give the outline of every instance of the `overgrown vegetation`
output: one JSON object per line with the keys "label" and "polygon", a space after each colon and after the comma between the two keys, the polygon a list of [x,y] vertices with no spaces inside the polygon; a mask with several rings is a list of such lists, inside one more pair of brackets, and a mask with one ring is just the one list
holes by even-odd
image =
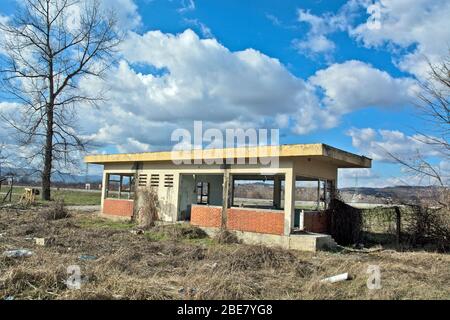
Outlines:
{"label": "overgrown vegetation", "polygon": [[225,244],[229,244],[238,243],[240,242],[235,234],[225,229],[220,229],[216,234],[214,238],[218,243]]}
{"label": "overgrown vegetation", "polygon": [[64,219],[70,217],[70,214],[66,208],[64,202],[64,200],[57,200],[53,202],[49,205],[49,206],[40,211],[40,216],[46,220],[55,220]]}
{"label": "overgrown vegetation", "polygon": [[444,208],[432,208],[420,206],[409,206],[410,214],[406,216],[406,224],[404,229],[406,237],[406,241],[414,246],[431,246],[440,251],[450,251],[450,212]]}
{"label": "overgrown vegetation", "polygon": [[[199,229],[185,224],[152,227],[143,234],[135,233],[136,225],[125,221],[113,221],[99,218],[95,215],[74,213],[70,218],[55,220],[36,219],[37,213],[32,210],[1,209],[0,214],[0,252],[18,248],[26,248],[34,252],[29,258],[14,259],[0,255],[0,299],[409,299],[450,299],[450,275],[448,255],[424,252],[398,252],[389,250],[367,254],[351,252],[334,253],[326,252],[310,253],[241,244],[222,244],[210,238]],[[368,265],[379,265],[381,269],[382,285],[381,290],[369,290],[366,285]],[[69,275],[66,268],[71,265],[80,265],[82,284],[79,290],[69,290],[65,283]],[[353,280],[334,284],[326,284],[319,282],[323,278],[348,271]],[[46,246],[38,246],[32,241],[32,237],[55,238]],[[79,259],[85,255],[93,257],[88,260]]]}
{"label": "overgrown vegetation", "polygon": [[143,229],[147,229],[155,225],[155,222],[158,218],[158,211],[159,205],[157,192],[153,188],[141,187],[136,188],[134,203],[134,211],[133,218],[137,223],[139,228]]}
{"label": "overgrown vegetation", "polygon": [[367,209],[362,210],[363,226],[362,241],[373,244],[377,243],[385,245],[390,245],[395,244],[398,240],[401,248],[426,248],[427,250],[446,251],[450,251],[450,213],[444,208],[431,208],[427,206],[417,205],[405,205],[399,207],[400,219],[400,239],[397,240],[397,218],[396,214],[395,207]]}
{"label": "overgrown vegetation", "polygon": [[330,230],[329,231],[336,242],[342,245],[348,245],[356,243],[361,240],[362,224],[362,219],[361,210],[348,205],[338,199],[333,199],[330,203],[328,211],[330,221],[329,226]]}

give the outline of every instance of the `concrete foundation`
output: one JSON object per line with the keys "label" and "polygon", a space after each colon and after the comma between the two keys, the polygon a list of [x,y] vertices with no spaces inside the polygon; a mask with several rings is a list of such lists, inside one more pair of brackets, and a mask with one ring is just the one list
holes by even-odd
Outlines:
{"label": "concrete foundation", "polygon": [[[262,244],[268,246],[303,251],[315,252],[319,250],[333,250],[337,245],[333,238],[329,235],[309,233],[301,234],[293,234],[288,236],[282,235],[276,235],[239,231],[229,231],[236,235],[238,239],[247,244]],[[209,236],[214,237],[220,229],[218,228],[213,228],[201,227]]]}

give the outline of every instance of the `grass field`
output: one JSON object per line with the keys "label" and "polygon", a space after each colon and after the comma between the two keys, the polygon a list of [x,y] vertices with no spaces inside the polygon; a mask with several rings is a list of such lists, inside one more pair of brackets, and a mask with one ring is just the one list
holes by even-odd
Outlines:
{"label": "grass field", "polygon": [[[311,253],[240,244],[221,244],[206,235],[202,230],[184,224],[153,228],[142,234],[132,233],[135,227],[132,223],[105,220],[91,214],[73,213],[71,217],[54,221],[44,220],[37,209],[21,210],[0,208],[0,251],[22,248],[33,250],[33,255],[26,258],[10,258],[0,255],[0,299],[229,299],[450,299],[450,255],[425,252],[400,252],[385,250],[369,253],[361,253],[349,251]],[[82,283],[80,290],[68,289],[65,282],[68,277],[67,266],[80,266]],[[372,290],[367,288],[368,270],[369,265],[378,265],[381,271],[381,289]],[[320,279],[348,271],[352,280],[331,284],[321,283]],[[32,241],[32,237],[44,237],[51,240],[48,246],[38,246]],[[83,254],[92,258],[85,260],[80,259]]]}
{"label": "grass field", "polygon": [[[58,189],[52,189],[51,196],[53,200],[59,199],[63,199],[66,205],[100,205],[101,201],[101,191],[99,190],[86,191],[82,190],[64,189],[56,190]],[[18,202],[21,196],[24,192],[25,187],[14,187],[13,189],[12,202]],[[0,194],[0,203],[5,196],[8,189],[3,185]],[[45,205],[47,202],[40,199],[40,196],[37,196],[36,199],[38,204]]]}

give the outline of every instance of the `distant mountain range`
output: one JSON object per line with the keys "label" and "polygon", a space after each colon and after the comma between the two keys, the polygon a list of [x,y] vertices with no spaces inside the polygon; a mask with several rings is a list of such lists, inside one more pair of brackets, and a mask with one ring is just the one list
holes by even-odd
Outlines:
{"label": "distant mountain range", "polygon": [[[102,179],[102,175],[82,175],[63,173],[54,173],[52,177],[52,181],[56,183],[78,184],[83,183],[101,183]],[[31,169],[13,168],[7,168],[3,167],[0,172],[0,176],[7,176],[11,175],[15,176],[16,182],[21,182],[25,183],[28,182],[32,183],[36,183],[40,181],[40,173],[35,171]]]}

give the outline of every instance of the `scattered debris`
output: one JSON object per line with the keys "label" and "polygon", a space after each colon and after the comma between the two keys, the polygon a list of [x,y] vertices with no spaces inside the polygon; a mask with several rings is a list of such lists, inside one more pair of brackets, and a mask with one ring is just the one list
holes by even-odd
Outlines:
{"label": "scattered debris", "polygon": [[373,253],[382,251],[385,249],[381,246],[378,246],[370,248],[366,248],[356,249],[348,247],[340,246],[338,244],[338,248],[339,248],[345,252],[365,253]]}
{"label": "scattered debris", "polygon": [[36,245],[43,246],[47,246],[53,243],[56,240],[53,238],[34,238]]}
{"label": "scattered debris", "polygon": [[80,260],[89,261],[96,260],[97,258],[96,256],[90,255],[80,255],[79,258]]}
{"label": "scattered debris", "polygon": [[144,234],[144,230],[140,229],[136,229],[138,230],[130,230],[130,234],[131,233],[135,235],[139,235]]}
{"label": "scattered debris", "polygon": [[321,282],[333,283],[348,280],[350,280],[349,274],[348,273],[345,273],[341,274],[326,278],[321,280]]}
{"label": "scattered debris", "polygon": [[208,263],[204,265],[212,269],[216,269],[218,265],[218,263],[216,262],[211,264]]}
{"label": "scattered debris", "polygon": [[[187,292],[190,295],[195,295],[197,293],[197,289],[193,288],[189,288]],[[177,291],[181,294],[186,294],[186,290],[185,288],[181,288]]]}
{"label": "scattered debris", "polygon": [[3,255],[7,257],[13,258],[28,257],[32,255],[33,253],[32,251],[25,249],[18,249],[16,250],[8,250],[3,252]]}

